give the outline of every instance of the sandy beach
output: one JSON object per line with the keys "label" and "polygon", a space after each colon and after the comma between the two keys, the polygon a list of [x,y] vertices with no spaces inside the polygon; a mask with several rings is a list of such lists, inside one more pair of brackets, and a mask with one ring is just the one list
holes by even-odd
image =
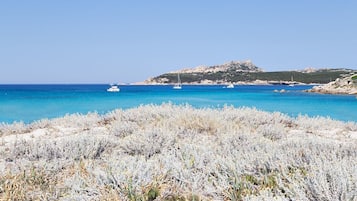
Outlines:
{"label": "sandy beach", "polygon": [[104,115],[92,113],[87,115],[71,115],[51,120],[43,120],[27,125],[20,123],[0,125],[0,200],[191,200],[357,200],[357,122],[343,122],[320,117],[311,118],[304,116],[293,118],[280,113],[269,113],[249,108],[195,109],[188,105],[177,106],[169,104],[148,105],[126,110],[116,110]]}

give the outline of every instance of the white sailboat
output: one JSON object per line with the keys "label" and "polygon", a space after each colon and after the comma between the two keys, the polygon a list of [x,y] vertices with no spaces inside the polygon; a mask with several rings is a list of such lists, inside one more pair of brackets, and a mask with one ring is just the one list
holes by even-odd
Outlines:
{"label": "white sailboat", "polygon": [[295,86],[294,83],[293,76],[291,76],[291,83],[289,85],[290,87],[294,87]]}
{"label": "white sailboat", "polygon": [[178,77],[177,81],[178,79],[177,85],[176,83],[173,87],[173,89],[178,89],[176,90],[182,89],[181,80],[180,81],[180,76],[178,73]]}
{"label": "white sailboat", "polygon": [[227,76],[225,79],[226,85],[222,88],[234,88],[234,84],[230,82],[227,82]]}

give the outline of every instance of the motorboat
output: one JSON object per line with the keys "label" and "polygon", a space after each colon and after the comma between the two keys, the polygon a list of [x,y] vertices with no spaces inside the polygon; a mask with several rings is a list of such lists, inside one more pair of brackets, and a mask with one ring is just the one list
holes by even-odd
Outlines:
{"label": "motorboat", "polygon": [[230,83],[232,84],[229,84],[225,87],[228,88],[234,88],[234,84]]}
{"label": "motorboat", "polygon": [[107,92],[119,92],[120,90],[120,88],[118,86],[114,85],[111,86],[111,87],[107,89]]}

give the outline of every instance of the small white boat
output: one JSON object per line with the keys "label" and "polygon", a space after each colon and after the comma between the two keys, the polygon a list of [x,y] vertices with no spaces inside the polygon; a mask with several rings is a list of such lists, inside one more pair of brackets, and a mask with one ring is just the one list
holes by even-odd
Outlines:
{"label": "small white boat", "polygon": [[107,92],[119,92],[120,90],[118,86],[114,85],[111,86],[111,87],[107,89]]}
{"label": "small white boat", "polygon": [[230,83],[232,84],[227,85],[226,88],[234,88],[234,84]]}
{"label": "small white boat", "polygon": [[180,77],[178,73],[178,80],[177,85],[176,83],[173,87],[173,89],[179,90],[180,89],[182,89],[182,87]]}

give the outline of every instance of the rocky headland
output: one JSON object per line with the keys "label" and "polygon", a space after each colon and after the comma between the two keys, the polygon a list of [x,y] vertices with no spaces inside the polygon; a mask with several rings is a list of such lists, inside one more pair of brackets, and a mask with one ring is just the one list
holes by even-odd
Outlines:
{"label": "rocky headland", "polygon": [[356,74],[343,78],[337,78],[336,80],[323,85],[314,86],[312,89],[306,91],[311,92],[321,93],[332,94],[347,94],[356,95],[357,93],[357,74]]}
{"label": "rocky headland", "polygon": [[169,72],[172,73],[212,73],[229,71],[246,72],[263,72],[263,70],[252,63],[252,61],[248,60],[246,61],[233,61],[225,63],[221,65],[205,66],[204,65],[195,67],[193,68],[185,68],[180,70]]}
{"label": "rocky headland", "polygon": [[231,61],[220,65],[204,66],[205,65],[189,68],[182,68],[179,70],[169,72],[150,78],[138,84],[173,84],[178,82],[178,73],[182,84],[225,84],[229,83],[236,84],[284,84],[288,85],[295,84],[310,84],[314,83],[325,84],[331,81],[348,75],[357,73],[357,70],[346,69],[340,68],[336,69],[326,68],[322,69],[308,68],[304,70],[281,71],[269,72],[264,71],[261,67],[257,67],[252,61],[249,60],[245,61]]}

